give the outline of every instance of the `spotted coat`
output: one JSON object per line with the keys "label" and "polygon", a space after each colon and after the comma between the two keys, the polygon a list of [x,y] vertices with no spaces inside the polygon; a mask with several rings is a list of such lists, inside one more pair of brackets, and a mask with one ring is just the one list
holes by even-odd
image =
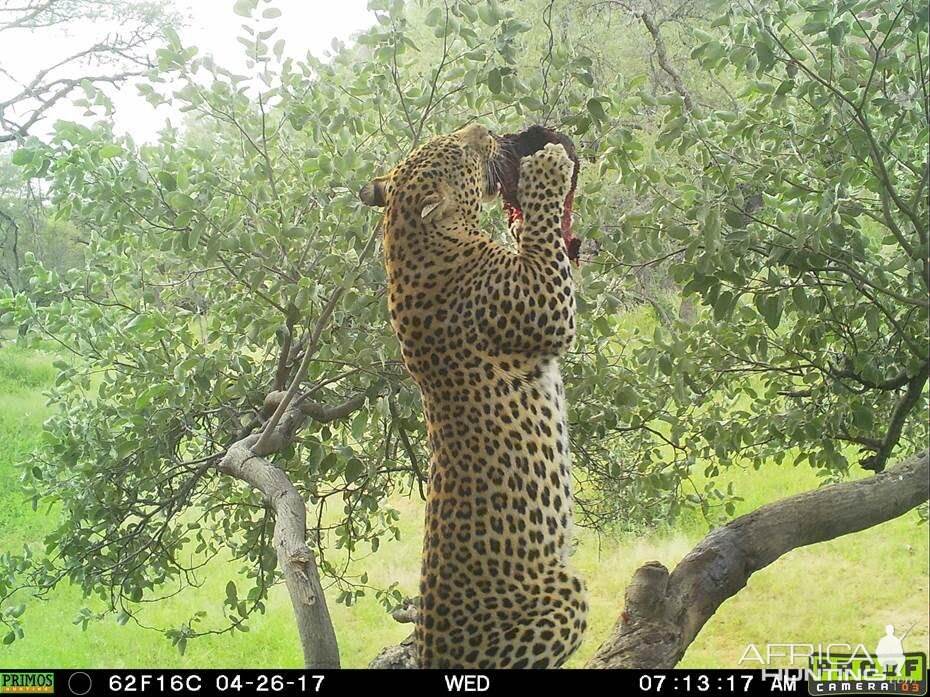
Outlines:
{"label": "spotted coat", "polygon": [[520,162],[519,198],[524,217],[514,252],[478,228],[481,203],[495,188],[488,176],[498,152],[495,138],[484,127],[473,125],[423,145],[387,174],[366,185],[360,196],[368,204],[385,206],[384,243],[390,317],[406,366],[420,388],[431,448],[431,458],[416,643],[422,667],[525,668],[559,667],[578,646],[586,626],[587,605],[584,583],[568,564],[572,524],[572,494],[564,390],[556,358],[571,345],[575,332],[573,284],[560,226],[573,165],[561,145],[551,144]]}

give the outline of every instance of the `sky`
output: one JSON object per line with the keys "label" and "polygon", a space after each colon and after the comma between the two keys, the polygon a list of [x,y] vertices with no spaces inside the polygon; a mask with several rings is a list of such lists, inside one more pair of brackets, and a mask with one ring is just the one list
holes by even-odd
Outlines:
{"label": "sky", "polygon": [[[279,29],[270,43],[280,38],[286,40],[284,55],[303,57],[307,51],[322,59],[330,50],[333,37],[347,42],[354,33],[366,29],[374,23],[374,15],[366,9],[367,0],[272,0],[271,6],[281,9],[282,16],[272,21]],[[41,30],[37,32],[13,30],[0,33],[0,66],[21,82],[28,82],[38,72],[56,60],[92,44],[101,34],[101,26],[89,23],[75,23],[63,30]],[[239,71],[245,71],[243,49],[236,39],[242,32],[241,25],[246,20],[233,12],[233,0],[174,0],[173,4],[189,19],[188,26],[177,28],[183,44],[197,46],[202,54],[212,54],[218,64]],[[130,134],[137,142],[154,140],[168,118],[179,124],[182,116],[165,106],[157,111],[137,93],[134,87],[124,87],[110,93],[116,108],[114,119],[117,132]],[[45,135],[56,119],[63,118],[81,121],[83,109],[62,105],[34,131],[36,135]],[[10,94],[16,86],[0,75],[0,99]],[[0,6],[12,1],[0,0]],[[79,90],[74,96],[82,96]]]}

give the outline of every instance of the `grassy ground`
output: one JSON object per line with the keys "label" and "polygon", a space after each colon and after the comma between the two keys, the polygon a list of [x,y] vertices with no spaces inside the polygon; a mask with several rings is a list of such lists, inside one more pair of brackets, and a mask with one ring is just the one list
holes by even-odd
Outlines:
{"label": "grassy ground", "polygon": [[[685,656],[682,667],[735,667],[747,644],[861,642],[871,649],[889,621],[900,628],[918,622],[905,643],[905,649],[928,651],[928,530],[913,513],[870,530],[789,554],[752,578],[746,589],[725,604],[709,622]],[[26,638],[0,648],[0,667],[300,667],[300,652],[285,588],[274,590],[266,615],[251,621],[249,634],[203,638],[190,643],[183,657],[160,634],[110,620],[90,624],[86,632],[71,622],[82,606],[99,607],[74,588],[63,586],[44,601],[31,601],[25,616]],[[49,412],[40,390],[53,379],[52,354],[0,347],[0,485],[6,493],[6,505],[0,509],[0,553],[19,550],[24,542],[38,543],[52,522],[41,509],[35,514],[18,493],[18,467],[39,442],[41,422]],[[581,667],[610,630],[621,608],[624,590],[635,568],[653,558],[673,566],[706,532],[706,524],[696,514],[679,522],[674,533],[626,539],[604,539],[583,530],[575,562],[588,581],[592,604],[591,627],[585,643],[570,664]],[[371,596],[352,608],[330,604],[345,667],[363,667],[381,647],[400,641],[411,629],[390,619]],[[399,500],[392,503],[402,512],[402,540],[384,543],[379,554],[365,565],[374,586],[398,581],[406,594],[415,592],[419,561],[422,507],[419,501]],[[730,475],[743,499],[739,514],[765,503],[818,485],[808,469],[770,466],[757,471],[735,471]],[[234,575],[235,567],[216,561],[203,588],[148,608],[143,620],[152,625],[177,626],[197,608],[220,608],[226,581]]]}

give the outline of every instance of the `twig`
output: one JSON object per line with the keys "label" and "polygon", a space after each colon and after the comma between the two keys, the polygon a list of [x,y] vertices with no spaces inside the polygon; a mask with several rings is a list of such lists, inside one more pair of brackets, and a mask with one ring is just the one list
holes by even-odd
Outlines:
{"label": "twig", "polygon": [[[320,314],[313,332],[308,342],[300,365],[284,397],[267,423],[253,449],[257,453],[264,453],[274,431],[298,390],[301,383],[305,377],[311,360],[317,349],[320,338],[347,286],[343,285],[336,289],[332,294]],[[380,226],[376,226],[365,247],[359,257],[357,268],[361,265],[373,248],[375,239]]]}

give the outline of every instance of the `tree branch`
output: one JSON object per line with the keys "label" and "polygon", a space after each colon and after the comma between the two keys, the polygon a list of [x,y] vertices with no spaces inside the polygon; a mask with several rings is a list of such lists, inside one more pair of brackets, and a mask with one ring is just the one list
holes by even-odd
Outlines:
{"label": "tree branch", "polygon": [[928,499],[927,481],[930,474],[930,450],[909,457],[893,469],[866,479],[841,483],[797,495],[762,507],[712,532],[682,560],[671,574],[657,561],[650,562],[637,570],[626,593],[625,608],[611,634],[588,664],[587,668],[641,668],[664,669],[674,667],[707,621],[725,601],[743,588],[752,574],[764,568],[791,550],[866,529],[904,514]]}
{"label": "tree branch", "polygon": [[[246,482],[262,493],[267,504],[275,513],[275,525],[272,543],[291,598],[307,668],[339,668],[339,657],[337,641],[325,600],[315,557],[306,542],[307,513],[305,502],[285,471],[273,465],[264,455],[281,449],[291,442],[307,416],[324,423],[345,417],[363,406],[367,398],[366,393],[359,393],[339,404],[330,406],[299,397],[286,408],[275,429],[247,436],[233,444],[216,466],[217,470]],[[266,397],[264,407],[266,411],[275,411],[285,402],[286,391],[275,391]],[[266,433],[270,434],[262,453],[258,454],[258,442]]]}
{"label": "tree branch", "polygon": [[863,459],[859,465],[865,469],[877,472],[883,471],[888,460],[899,441],[907,418],[920,398],[924,388],[930,375],[930,362],[925,361],[915,376],[909,379],[905,393],[898,401],[893,409],[887,432],[880,442],[880,446],[875,454]]}
{"label": "tree branch", "polygon": [[681,75],[669,60],[665,44],[661,36],[660,29],[651,16],[643,10],[632,13],[641,20],[652,37],[656,51],[656,57],[660,66],[670,76],[675,91],[681,96],[685,106],[689,112],[693,110],[693,101],[690,93],[685,86]]}
{"label": "tree branch", "polygon": [[[321,335],[328,324],[330,318],[347,286],[343,285],[335,290],[322,310],[304,351],[304,355],[296,373],[289,387],[259,437],[253,448],[256,454],[263,455],[269,452],[269,442],[306,375],[310,361],[318,346]],[[356,271],[361,268],[364,262],[373,249],[380,226],[375,226],[365,246],[361,252],[356,267]]]}
{"label": "tree branch", "polygon": [[242,480],[260,491],[275,515],[274,533],[272,543],[291,598],[303,650],[305,668],[336,668],[340,666],[337,641],[326,603],[314,556],[306,542],[306,504],[286,473],[252,451],[249,445],[259,437],[254,435],[235,443],[216,467],[219,471]]}
{"label": "tree branch", "polygon": [[268,451],[269,442],[296,393],[308,370],[310,361],[317,349],[320,337],[344,291],[344,287],[340,287],[333,292],[329,300],[322,310],[306,347],[303,358],[294,379],[269,420],[255,445],[255,453],[262,454]]}

